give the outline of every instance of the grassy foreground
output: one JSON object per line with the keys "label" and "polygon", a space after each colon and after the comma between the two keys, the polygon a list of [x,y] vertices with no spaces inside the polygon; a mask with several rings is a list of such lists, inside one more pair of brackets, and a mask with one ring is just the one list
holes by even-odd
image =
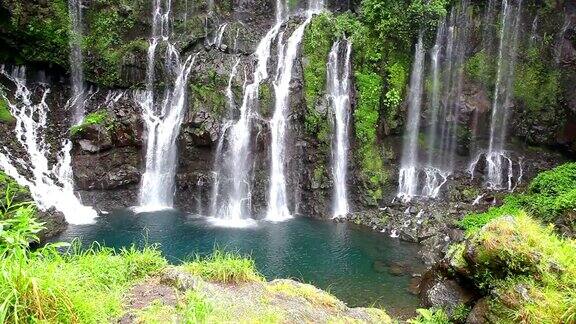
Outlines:
{"label": "grassy foreground", "polygon": [[289,323],[312,322],[330,323],[355,322],[387,323],[392,321],[384,311],[377,309],[350,308],[333,296],[312,286],[289,280],[275,280],[269,283],[257,271],[253,260],[236,254],[217,250],[211,256],[203,258],[198,257],[179,266],[170,266],[157,247],[151,246],[139,250],[135,248],[116,250],[94,244],[89,248],[80,248],[80,244],[49,244],[35,251],[29,248],[30,243],[38,240],[37,235],[44,227],[35,220],[35,205],[28,203],[14,203],[11,189],[7,194],[0,205],[0,323],[105,323],[109,322],[150,323]]}

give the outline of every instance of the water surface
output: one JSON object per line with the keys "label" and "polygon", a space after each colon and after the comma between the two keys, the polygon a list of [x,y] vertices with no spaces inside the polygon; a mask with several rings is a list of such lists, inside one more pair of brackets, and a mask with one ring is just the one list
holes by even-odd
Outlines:
{"label": "water surface", "polygon": [[[258,269],[267,279],[282,278],[291,278],[317,286],[330,292],[351,306],[377,306],[386,308],[390,313],[399,316],[411,313],[419,306],[416,296],[411,295],[407,290],[413,272],[421,271],[423,266],[417,256],[418,247],[370,230],[350,224],[299,218],[280,223],[260,222],[254,227],[240,229],[216,227],[205,219],[173,211],[136,214],[128,210],[121,210],[100,217],[96,224],[71,226],[56,240],[69,241],[79,237],[84,244],[96,241],[110,247],[120,248],[132,245],[142,246],[146,244],[159,243],[162,251],[169,261],[176,264],[193,258],[195,254],[204,255],[211,253],[216,246],[251,256],[255,261]],[[390,266],[399,263],[405,268],[405,273],[401,276],[389,274]]]}

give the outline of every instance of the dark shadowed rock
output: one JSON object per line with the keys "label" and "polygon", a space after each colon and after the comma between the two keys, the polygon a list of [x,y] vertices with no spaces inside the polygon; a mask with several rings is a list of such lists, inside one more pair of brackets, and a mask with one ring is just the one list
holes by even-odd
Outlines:
{"label": "dark shadowed rock", "polygon": [[474,294],[464,288],[454,280],[448,279],[433,270],[429,270],[422,278],[422,281],[420,285],[420,296],[421,302],[424,307],[441,308],[445,310],[448,314],[452,314],[458,305],[464,304],[468,304],[474,299]]}
{"label": "dark shadowed rock", "polygon": [[489,308],[488,302],[487,298],[482,298],[475,304],[468,316],[466,320],[466,324],[482,324],[487,322],[487,315]]}
{"label": "dark shadowed rock", "polygon": [[37,217],[38,221],[43,222],[45,227],[45,229],[40,232],[39,236],[41,243],[49,239],[58,235],[65,230],[68,224],[62,212],[58,211],[54,208],[51,208],[46,211],[37,211]]}

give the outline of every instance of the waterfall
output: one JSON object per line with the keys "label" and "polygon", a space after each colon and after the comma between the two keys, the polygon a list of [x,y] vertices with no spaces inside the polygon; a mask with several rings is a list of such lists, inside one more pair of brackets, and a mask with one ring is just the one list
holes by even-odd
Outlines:
{"label": "waterfall", "polygon": [[48,114],[50,109],[46,101],[51,91],[46,85],[42,85],[42,95],[39,103],[33,103],[33,92],[27,88],[26,72],[24,67],[16,68],[9,74],[2,65],[0,73],[9,79],[16,87],[13,101],[3,98],[8,104],[11,113],[16,121],[15,130],[17,143],[26,151],[27,160],[14,156],[7,147],[0,148],[0,168],[4,170],[20,184],[29,188],[32,196],[39,209],[45,211],[53,207],[64,214],[67,222],[73,224],[85,224],[92,223],[97,215],[93,209],[83,205],[74,194],[70,151],[72,147],[72,142],[66,138],[62,141],[54,164],[52,157],[53,150],[56,149],[47,137],[48,127]]}
{"label": "waterfall", "polygon": [[82,0],[68,0],[69,13],[71,20],[71,33],[69,42],[70,46],[70,63],[71,75],[72,97],[70,103],[73,110],[73,124],[78,124],[84,119],[85,92],[84,77],[82,64],[83,62],[83,56],[81,48],[83,31],[82,33]]}
{"label": "waterfall", "polygon": [[346,47],[345,60],[343,64],[339,61],[339,55],[342,42],[338,40],[334,43],[330,52],[327,66],[328,94],[334,114],[335,124],[335,134],[332,146],[332,173],[334,181],[334,186],[333,217],[346,216],[349,211],[349,207],[347,195],[347,177],[348,155],[348,135],[350,112],[350,101],[349,94],[350,90],[349,79],[350,73],[351,41],[345,41]]}
{"label": "waterfall", "polygon": [[407,202],[417,195],[428,198],[437,198],[443,186],[454,171],[455,163],[459,119],[460,99],[463,87],[463,74],[471,17],[469,11],[469,0],[462,0],[460,5],[453,7],[449,16],[438,25],[435,41],[430,54],[430,85],[427,95],[427,125],[425,141],[425,147],[421,148],[426,154],[425,162],[419,160],[419,142],[423,89],[423,63],[424,57],[421,36],[416,47],[416,51],[410,86],[408,119],[405,134],[400,173],[398,197]]}
{"label": "waterfall", "polygon": [[[223,192],[213,194],[220,209],[213,208],[213,216],[216,223],[223,226],[242,227],[250,224],[251,204],[251,165],[250,160],[251,120],[253,113],[253,109],[257,102],[261,83],[268,78],[268,63],[271,52],[271,46],[279,31],[281,24],[276,24],[267,32],[258,45],[254,54],[257,60],[251,83],[245,86],[239,118],[229,127],[229,131],[222,132],[220,141],[224,141],[224,136],[228,135],[228,141],[226,149],[222,154],[223,163],[216,165],[218,177],[218,186],[222,188]],[[222,186],[221,181],[226,181],[226,185]]]}
{"label": "waterfall", "polygon": [[216,31],[214,36],[213,39],[209,40],[208,42],[209,46],[213,46],[218,49],[221,49],[224,33],[229,23],[225,23],[220,25]]}
{"label": "waterfall", "polygon": [[323,5],[317,1],[310,1],[305,21],[299,25],[285,43],[282,43],[280,38],[278,48],[278,63],[277,74],[274,82],[275,104],[274,113],[270,121],[271,139],[271,167],[270,184],[266,219],[270,221],[282,221],[292,217],[288,207],[288,199],[286,189],[286,182],[284,165],[287,160],[285,153],[285,140],[287,124],[287,115],[289,106],[290,82],[292,78],[292,71],[295,59],[307,25],[309,24],[314,14],[318,12]]}
{"label": "waterfall", "polygon": [[[169,42],[171,4],[171,0],[165,0],[163,4],[161,0],[154,0],[153,15],[152,35],[148,52],[148,64],[145,90],[135,92],[135,99],[142,109],[147,134],[146,157],[146,168],[142,178],[139,199],[138,211],[151,211],[172,208],[175,189],[175,176],[177,164],[177,151],[176,142],[185,111],[186,88],[189,74],[196,57],[188,56],[185,60],[181,60],[180,56],[173,44]],[[164,88],[163,99],[156,101],[154,96],[155,66],[155,51],[160,40],[167,46],[164,59],[166,72],[174,77],[174,81],[166,80],[169,85]]]}
{"label": "waterfall", "polygon": [[[511,153],[505,149],[508,122],[510,113],[513,106],[512,102],[515,66],[517,57],[518,43],[521,21],[521,13],[522,1],[519,1],[515,7],[507,0],[502,0],[501,6],[499,40],[496,80],[493,95],[492,109],[488,150],[477,152],[469,166],[468,171],[473,179],[477,164],[485,157],[486,165],[486,187],[495,190],[506,189],[512,192],[522,179],[523,168],[522,157],[517,160],[518,176],[514,177],[514,160]],[[490,45],[485,43],[484,48]]]}
{"label": "waterfall", "polygon": [[398,196],[405,201],[409,200],[417,194],[418,177],[417,168],[417,151],[420,122],[420,115],[423,90],[423,70],[425,54],[423,47],[423,37],[420,33],[415,50],[413,66],[411,74],[409,95],[408,100],[408,116],[403,145],[401,163],[401,167],[399,173],[399,185]]}
{"label": "waterfall", "polygon": [[512,187],[511,179],[513,175],[513,163],[509,155],[505,150],[507,126],[512,103],[514,76],[517,53],[522,1],[519,2],[516,8],[509,4],[508,0],[502,0],[501,25],[498,56],[498,64],[496,81],[493,98],[490,133],[489,147],[486,154],[487,170],[487,184],[489,188],[496,189],[500,189],[504,187],[504,174],[506,168],[507,170],[507,187],[510,191]]}

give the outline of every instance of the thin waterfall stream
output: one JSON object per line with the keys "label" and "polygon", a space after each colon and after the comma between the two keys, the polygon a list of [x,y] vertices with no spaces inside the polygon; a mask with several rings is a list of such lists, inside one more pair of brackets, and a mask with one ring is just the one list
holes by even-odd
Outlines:
{"label": "thin waterfall stream", "polygon": [[271,139],[271,165],[268,204],[266,219],[270,221],[282,221],[293,218],[289,208],[289,200],[287,195],[285,167],[285,163],[287,160],[285,143],[286,145],[287,115],[289,106],[290,82],[292,79],[292,70],[301,43],[303,38],[306,26],[311,22],[313,15],[319,12],[323,7],[323,3],[316,1],[309,2],[309,8],[306,13],[306,19],[295,30],[284,44],[279,39],[277,76],[274,82],[275,105],[274,113],[270,121]]}
{"label": "thin waterfall stream", "polygon": [[[148,51],[148,63],[146,79],[146,90],[135,92],[135,99],[142,109],[143,117],[147,131],[146,152],[146,168],[141,181],[138,212],[151,211],[172,208],[175,191],[175,176],[177,164],[177,152],[176,141],[185,112],[185,101],[188,78],[196,56],[191,55],[182,61],[176,48],[170,41],[170,28],[171,0],[155,0],[153,8],[153,23],[152,34]],[[160,41],[166,46],[165,58],[165,69],[174,79],[167,82],[171,86],[165,87],[162,100],[156,100],[154,87],[155,77],[155,63],[156,49]]]}
{"label": "thin waterfall stream", "polygon": [[83,24],[82,4],[82,0],[68,0],[68,5],[71,23],[71,34],[69,42],[70,48],[70,62],[72,97],[69,102],[72,109],[73,123],[78,124],[83,120],[85,112],[86,89],[85,88],[83,66],[83,54],[81,50],[83,34],[82,28]]}
{"label": "thin waterfall stream", "polygon": [[[350,76],[351,66],[350,61],[351,57],[352,45],[351,41],[347,40],[342,41],[338,40],[333,45],[330,52],[327,67],[327,83],[328,93],[332,106],[335,123],[335,134],[332,145],[332,173],[334,181],[333,217],[345,217],[350,210],[348,201],[347,178],[349,139],[350,99]],[[345,58],[343,64],[339,61],[341,47],[345,47]]]}
{"label": "thin waterfall stream", "polygon": [[480,151],[472,161],[468,170],[473,178],[478,163],[484,156],[486,163],[486,186],[491,189],[498,190],[502,189],[513,190],[522,178],[522,158],[517,159],[518,173],[515,186],[514,157],[506,150],[508,122],[511,113],[515,71],[519,41],[522,1],[517,2],[516,7],[507,0],[503,0],[501,4],[500,25],[497,72],[492,105],[489,145],[487,151]]}
{"label": "thin waterfall stream", "polygon": [[[12,177],[20,184],[29,188],[33,199],[41,210],[46,211],[53,207],[64,214],[67,222],[71,224],[88,224],[93,222],[97,216],[96,211],[90,207],[84,206],[74,193],[74,185],[72,176],[71,155],[72,143],[68,138],[63,139],[57,148],[50,143],[47,134],[49,126],[49,108],[47,101],[51,89],[45,84],[41,86],[41,97],[39,102],[34,102],[34,91],[27,87],[26,71],[25,67],[14,67],[10,73],[3,65],[0,69],[0,73],[12,82],[16,87],[13,101],[3,97],[8,104],[10,110],[16,121],[15,126],[16,140],[25,151],[27,156],[26,160],[16,156],[6,147],[2,147],[0,151],[0,168]],[[55,162],[52,160],[55,153]]]}

